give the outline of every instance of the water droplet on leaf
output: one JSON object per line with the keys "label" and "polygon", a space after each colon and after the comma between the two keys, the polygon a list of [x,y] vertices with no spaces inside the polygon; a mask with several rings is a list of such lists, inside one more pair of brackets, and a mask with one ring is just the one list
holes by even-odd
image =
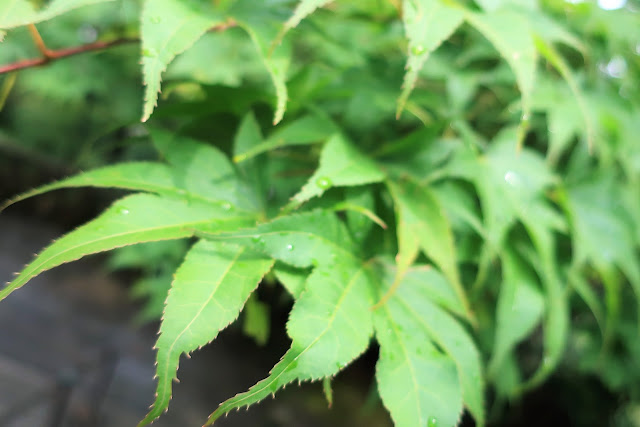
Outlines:
{"label": "water droplet on leaf", "polygon": [[231,210],[232,206],[230,203],[226,202],[222,204],[222,208],[227,211]]}
{"label": "water droplet on leaf", "polygon": [[131,212],[128,209],[123,207],[119,209],[118,213],[123,215],[127,215]]}
{"label": "water droplet on leaf", "polygon": [[288,244],[286,247],[286,248],[288,251],[292,251],[294,248],[292,244]]}
{"label": "water droplet on leaf", "polygon": [[423,45],[415,45],[414,47],[413,45],[412,51],[413,55],[421,55],[425,53],[426,51],[426,50]]}
{"label": "water droplet on leaf", "polygon": [[324,190],[331,188],[333,184],[332,184],[331,180],[327,177],[321,177],[316,180],[316,185],[320,188]]}
{"label": "water droplet on leaf", "polygon": [[505,173],[504,179],[509,185],[514,186],[518,186],[520,183],[520,178],[517,173],[516,173],[512,171],[509,171]]}
{"label": "water droplet on leaf", "polygon": [[142,49],[142,54],[143,56],[152,58],[157,57],[157,52],[154,50],[156,49],[148,48],[144,48],[146,49]]}
{"label": "water droplet on leaf", "polygon": [[438,422],[436,418],[432,416],[431,418],[430,416],[427,422],[427,427],[436,427],[438,426]]}

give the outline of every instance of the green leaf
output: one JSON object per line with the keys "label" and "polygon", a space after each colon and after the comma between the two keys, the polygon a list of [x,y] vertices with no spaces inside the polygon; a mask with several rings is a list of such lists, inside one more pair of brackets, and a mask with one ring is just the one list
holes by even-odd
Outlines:
{"label": "green leaf", "polygon": [[258,402],[294,380],[315,380],[334,375],[367,349],[373,330],[372,312],[369,308],[372,302],[372,290],[376,281],[367,266],[354,259],[347,259],[342,262],[321,265],[315,269],[309,277],[305,291],[296,302],[292,310],[287,326],[287,330],[292,340],[291,348],[273,369],[269,377],[259,382],[246,392],[239,394],[223,403],[210,417],[207,425],[212,424],[217,418],[233,409]]}
{"label": "green leaf", "polygon": [[503,9],[490,13],[479,13],[467,12],[465,16],[467,21],[489,40],[508,63],[514,72],[522,97],[522,120],[518,138],[519,145],[521,144],[530,119],[531,105],[531,95],[533,91],[536,72],[537,52],[529,21],[523,13]]}
{"label": "green leaf", "polygon": [[466,295],[458,273],[455,244],[450,224],[438,200],[427,186],[421,185],[409,180],[390,183],[389,187],[393,196],[398,218],[398,234],[400,259],[408,258],[401,262],[402,266],[408,267],[409,261],[414,255],[416,247],[420,248],[441,270],[453,288],[464,309],[465,314],[470,320],[472,316]]}
{"label": "green leaf", "polygon": [[203,234],[203,237],[213,239],[232,240],[244,245],[249,245],[267,254],[276,259],[298,268],[332,264],[339,259],[354,258],[357,254],[357,250],[346,227],[334,213],[320,210],[281,217],[252,229],[247,229],[234,232],[209,235]]}
{"label": "green leaf", "polygon": [[244,316],[242,329],[244,334],[254,339],[259,346],[263,346],[267,343],[271,329],[270,314],[270,309],[269,305],[261,301],[253,293],[245,305],[244,312]]}
{"label": "green leaf", "polygon": [[298,4],[293,14],[285,23],[274,41],[274,45],[280,43],[289,30],[294,28],[305,18],[319,8],[331,2],[333,0],[301,0]]}
{"label": "green leaf", "polygon": [[201,2],[193,0],[146,0],[143,9],[141,18],[142,60],[144,82],[146,86],[142,119],[143,123],[149,119],[157,103],[157,99],[160,88],[161,75],[175,56],[187,49],[197,41],[204,33],[215,25],[220,24],[224,21],[223,17],[214,11],[211,6],[207,7]]}
{"label": "green leaf", "polygon": [[488,11],[494,11],[504,7],[515,6],[513,5],[528,6],[529,8],[536,9],[536,3],[528,0],[475,0],[475,2],[485,10]]}
{"label": "green leaf", "polygon": [[195,193],[187,193],[186,190],[177,186],[171,171],[167,166],[159,163],[143,162],[135,162],[131,163],[122,163],[93,170],[50,184],[45,185],[21,194],[0,205],[0,212],[13,204],[34,196],[58,189],[80,187],[118,188],[148,192],[177,197],[197,198],[204,201],[209,200]]}
{"label": "green leaf", "polygon": [[273,121],[274,126],[282,120],[286,107],[287,97],[286,78],[291,59],[291,47],[289,43],[283,43],[275,49],[271,49],[272,43],[276,38],[283,22],[283,16],[288,10],[277,7],[270,3],[256,2],[252,0],[238,0],[231,7],[229,13],[234,19],[239,27],[243,28],[248,33],[264,62],[275,88],[276,94],[276,108]]}
{"label": "green leaf", "polygon": [[45,21],[64,13],[82,6],[100,3],[113,0],[53,0],[41,8],[36,7],[37,2],[26,0],[4,0],[0,5],[0,29],[7,29]]}
{"label": "green leaf", "polygon": [[[375,311],[376,338],[380,345],[380,354],[376,370],[376,374],[380,395],[385,405],[389,410],[396,426],[440,425],[449,426],[457,425],[462,413],[463,400],[476,419],[479,426],[484,424],[483,397],[480,358],[473,342],[456,320],[429,300],[429,292],[424,281],[401,286],[382,308]],[[388,270],[386,284],[392,283],[389,279],[396,274]]]}
{"label": "green leaf", "polygon": [[313,144],[327,139],[337,131],[337,128],[331,120],[323,115],[309,115],[296,120],[279,128],[263,142],[248,147],[241,151],[239,150],[234,153],[234,162],[243,162],[262,153],[276,149],[281,147]]}
{"label": "green leaf", "polygon": [[[511,129],[495,138],[486,155],[479,155],[468,149],[461,149],[448,167],[447,173],[451,176],[465,179],[474,183],[480,199],[484,218],[486,244],[484,251],[488,254],[495,254],[502,247],[507,232],[518,218],[532,217],[533,207],[544,203],[545,192],[556,180],[541,156],[527,147],[518,152],[515,132]],[[561,218],[553,218],[556,227],[561,229],[564,224]],[[545,216],[553,216],[553,211],[544,210]],[[492,256],[485,256],[486,263],[491,260]]]}
{"label": "green leaf", "polygon": [[569,334],[570,310],[565,286],[559,277],[556,252],[556,244],[553,225],[554,217],[547,214],[544,209],[545,205],[534,205],[529,208],[527,216],[520,218],[530,237],[534,247],[540,259],[534,265],[542,282],[545,291],[546,303],[546,310],[544,320],[544,354],[541,366],[527,382],[523,388],[527,389],[540,385],[553,371],[561,361]]}
{"label": "green leaf", "polygon": [[489,366],[489,375],[493,377],[500,376],[504,364],[519,342],[528,336],[540,321],[544,311],[544,299],[531,272],[517,256],[512,247],[502,253],[502,267],[503,271],[496,311],[496,327],[492,356]]}
{"label": "green leaf", "polygon": [[538,51],[560,74],[567,83],[575,98],[577,104],[582,115],[586,129],[587,141],[590,151],[593,147],[594,133],[595,135],[593,120],[589,113],[585,99],[569,66],[552,44],[548,42],[538,35],[534,34],[535,45]]}
{"label": "green leaf", "polygon": [[248,224],[249,218],[231,217],[228,211],[220,207],[194,201],[186,201],[147,194],[137,194],[120,199],[97,218],[62,237],[49,246],[28,265],[22,271],[9,285],[0,291],[0,301],[38,274],[64,263],[76,260],[90,254],[101,252],[128,245],[144,242],[174,239],[192,236],[197,228],[202,228],[211,233]]}
{"label": "green leaf", "polygon": [[[442,286],[444,280],[431,266],[417,266],[410,269],[403,279],[400,287],[383,308],[376,311],[376,337],[383,336],[383,341],[388,340],[386,346],[381,342],[381,356],[378,372],[385,365],[403,365],[403,359],[408,358],[410,364],[419,365],[418,359],[434,356],[438,364],[443,363],[441,369],[447,370],[448,362],[440,361],[441,354],[428,343],[436,344],[455,365],[459,380],[463,402],[475,418],[477,425],[484,425],[483,379],[480,355],[473,341],[457,319],[437,305],[458,313],[464,309],[451,293],[450,288]],[[425,376],[434,376],[437,382],[441,372],[419,372],[403,367],[407,376],[406,381],[415,381],[414,386],[405,388],[391,382],[396,375],[392,375],[387,384],[379,383],[381,394],[397,425],[403,425],[397,421],[414,412],[421,413],[423,417],[429,415],[440,419],[440,413],[432,413],[427,406],[416,407],[411,403],[411,409],[393,411],[392,406],[401,407],[402,392],[407,393],[403,398],[420,406],[422,392],[418,391],[421,384],[429,384],[427,388],[438,393],[439,388],[430,381],[424,381]],[[383,283],[389,285],[396,276],[395,267],[392,262],[384,262]],[[461,410],[449,408],[449,417],[458,416]],[[424,344],[427,348],[424,354],[410,349],[420,349]],[[387,401],[382,393],[383,387],[388,387],[385,391]],[[382,359],[383,352],[387,352],[387,357]],[[405,425],[424,425],[419,423]],[[452,386],[444,386],[447,390]],[[442,421],[444,426],[449,423]],[[452,303],[456,305],[453,311]],[[453,401],[459,400],[459,395]],[[448,291],[448,296],[443,298]]]}
{"label": "green leaf", "polygon": [[345,203],[353,209],[347,210],[346,215],[347,224],[350,231],[355,240],[362,243],[372,228],[376,221],[366,214],[366,212],[372,213],[375,209],[375,198],[373,189],[369,187],[354,187],[352,188],[347,188],[345,192]]}
{"label": "green leaf", "polygon": [[359,151],[355,146],[340,135],[335,135],[325,144],[320,157],[320,163],[318,168],[305,185],[292,199],[292,204],[297,205],[322,194],[331,187],[355,186],[382,181],[385,176],[373,160]]}
{"label": "green leaf", "polygon": [[180,355],[184,353],[188,354],[214,340],[218,333],[236,319],[249,296],[256,288],[261,279],[273,265],[273,261],[256,252],[243,247],[216,242],[201,240],[188,252],[183,263],[176,272],[166,304],[157,345],[157,373],[158,381],[156,399],[150,412],[140,423],[139,427],[148,425],[165,411],[171,398],[172,382],[176,377]]}
{"label": "green leaf", "polygon": [[[258,207],[260,211],[265,212],[267,203],[266,198],[267,191],[266,186],[266,167],[265,162],[254,158],[240,162],[237,166],[241,175],[243,176],[253,190],[259,203]],[[234,138],[233,153],[235,159],[240,153],[247,152],[260,145],[263,141],[262,133],[253,113],[248,113],[243,119]]]}
{"label": "green leaf", "polygon": [[295,300],[298,299],[304,290],[305,285],[310,273],[310,269],[300,268],[293,267],[281,262],[276,262],[273,269],[273,272],[278,280]]}
{"label": "green leaf", "polygon": [[573,233],[576,263],[581,264],[587,261],[591,263],[603,278],[607,276],[612,264],[619,267],[627,277],[635,292],[638,306],[640,308],[640,275],[637,252],[638,244],[635,238],[633,227],[624,213],[624,201],[623,194],[612,177],[602,175],[572,186],[567,189],[565,207],[571,219],[571,225]]}
{"label": "green leaf", "polygon": [[239,178],[234,166],[223,152],[211,145],[180,135],[175,135],[169,132],[156,129],[152,129],[153,142],[156,148],[171,166],[176,184],[188,192],[202,198],[219,201],[226,203],[228,208],[237,208],[252,211],[258,209],[259,203],[251,192]]}
{"label": "green leaf", "polygon": [[439,0],[403,0],[403,20],[407,37],[409,41],[408,52],[407,71],[404,78],[403,89],[398,101],[396,116],[399,117],[403,110],[411,92],[415,85],[418,75],[429,55],[433,51],[453,33],[463,21],[464,15],[460,9],[446,6]]}

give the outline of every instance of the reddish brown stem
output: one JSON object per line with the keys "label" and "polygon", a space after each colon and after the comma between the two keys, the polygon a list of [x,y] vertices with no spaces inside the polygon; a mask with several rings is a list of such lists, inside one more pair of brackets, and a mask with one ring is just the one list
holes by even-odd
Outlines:
{"label": "reddish brown stem", "polygon": [[60,50],[47,50],[48,54],[45,57],[28,59],[19,61],[9,64],[0,67],[0,74],[2,74],[23,69],[45,65],[55,60],[91,51],[96,51],[128,43],[136,43],[140,41],[137,39],[123,38],[110,41],[100,41],[75,47],[59,49]]}
{"label": "reddish brown stem", "polygon": [[[29,29],[36,45],[43,56],[39,58],[34,58],[23,60],[0,66],[0,75],[19,70],[46,65],[51,62],[60,59],[92,51],[97,51],[102,50],[120,45],[140,42],[139,38],[121,38],[109,41],[99,41],[79,46],[54,50],[48,49],[34,25],[30,25]],[[211,32],[224,31],[237,25],[235,21],[230,20],[214,26],[209,31]]]}

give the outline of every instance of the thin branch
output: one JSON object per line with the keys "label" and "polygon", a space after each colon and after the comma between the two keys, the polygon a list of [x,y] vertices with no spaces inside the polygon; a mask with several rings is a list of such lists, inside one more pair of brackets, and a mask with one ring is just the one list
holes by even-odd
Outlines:
{"label": "thin branch", "polygon": [[[116,46],[140,42],[140,38],[120,38],[109,41],[99,41],[79,46],[54,50],[48,49],[34,25],[30,25],[29,29],[36,45],[43,55],[42,57],[22,60],[0,66],[0,75],[19,70],[47,65],[49,63],[56,60],[88,52],[104,50]],[[221,32],[238,25],[234,20],[229,20],[225,22],[214,26],[207,31],[211,32]]]}

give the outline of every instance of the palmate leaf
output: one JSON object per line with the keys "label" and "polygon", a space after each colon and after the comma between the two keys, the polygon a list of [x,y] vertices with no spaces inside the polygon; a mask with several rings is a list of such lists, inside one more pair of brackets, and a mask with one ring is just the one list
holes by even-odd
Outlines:
{"label": "palmate leaf", "polygon": [[[380,345],[380,356],[376,369],[376,374],[380,395],[385,405],[389,410],[396,426],[419,426],[430,425],[455,426],[460,419],[463,402],[475,418],[477,425],[484,426],[483,383],[479,352],[469,335],[454,317],[440,308],[430,298],[429,281],[404,283],[374,315],[376,338]],[[392,263],[383,263],[387,287],[396,274]]]}
{"label": "palmate leaf", "polygon": [[298,205],[314,197],[322,195],[326,190],[332,187],[355,186],[383,181],[385,175],[371,159],[362,153],[342,135],[334,135],[324,146],[321,154],[319,167],[300,191],[292,199],[292,204]]}
{"label": "palmate leaf", "polygon": [[287,326],[288,333],[292,339],[292,344],[290,349],[273,369],[269,377],[259,382],[246,392],[239,394],[223,403],[209,418],[207,425],[213,424],[216,419],[234,409],[255,403],[274,393],[292,381],[315,380],[334,375],[367,349],[373,330],[373,322],[370,307],[373,301],[372,289],[378,284],[368,265],[353,257],[346,257],[333,264],[322,264],[315,268],[307,281],[305,290],[294,305]]}
{"label": "palmate leaf", "polygon": [[418,75],[429,55],[433,51],[456,30],[463,21],[464,15],[460,9],[448,6],[439,0],[403,0],[403,20],[407,37],[409,41],[408,52],[407,71],[404,78],[403,89],[398,101],[396,116],[400,116],[412,90],[415,85]]}
{"label": "palmate leaf", "polygon": [[210,416],[209,423],[232,409],[257,402],[294,380],[311,380],[333,375],[365,350],[373,331],[371,306],[376,277],[357,255],[356,249],[347,229],[334,213],[319,210],[282,217],[252,229],[214,235],[201,234],[206,238],[248,245],[282,262],[299,269],[315,266],[293,308],[287,328],[293,342],[291,348],[274,368],[268,378],[258,383],[248,391],[225,402]]}
{"label": "palmate leaf", "polygon": [[36,7],[37,2],[26,0],[3,0],[0,4],[0,29],[7,29],[45,21],[64,13],[82,6],[105,2],[110,0],[53,0],[41,8]]}
{"label": "palmate leaf", "polygon": [[146,85],[142,119],[143,122],[148,120],[157,103],[157,99],[160,89],[161,75],[174,57],[191,46],[209,29],[215,25],[224,22],[224,16],[216,12],[211,5],[206,5],[195,0],[146,0],[144,4],[141,19],[142,61],[144,81]]}
{"label": "palmate leaf", "polygon": [[218,333],[236,319],[249,296],[273,264],[273,260],[247,248],[219,242],[201,240],[188,252],[183,263],[176,272],[166,303],[159,338],[156,345],[157,353],[157,373],[158,381],[156,399],[152,409],[139,426],[147,425],[163,413],[168,406],[171,396],[172,382],[176,377],[180,355],[184,353],[188,354],[214,340]]}
{"label": "palmate leaf", "polygon": [[250,224],[251,217],[231,216],[228,210],[205,203],[177,199],[147,194],[136,194],[120,199],[97,218],[71,232],[54,242],[23,269],[21,273],[0,292],[0,301],[38,274],[64,263],[76,260],[84,256],[128,245],[144,242],[175,239],[192,236],[196,229],[204,229],[210,232],[232,229]]}

